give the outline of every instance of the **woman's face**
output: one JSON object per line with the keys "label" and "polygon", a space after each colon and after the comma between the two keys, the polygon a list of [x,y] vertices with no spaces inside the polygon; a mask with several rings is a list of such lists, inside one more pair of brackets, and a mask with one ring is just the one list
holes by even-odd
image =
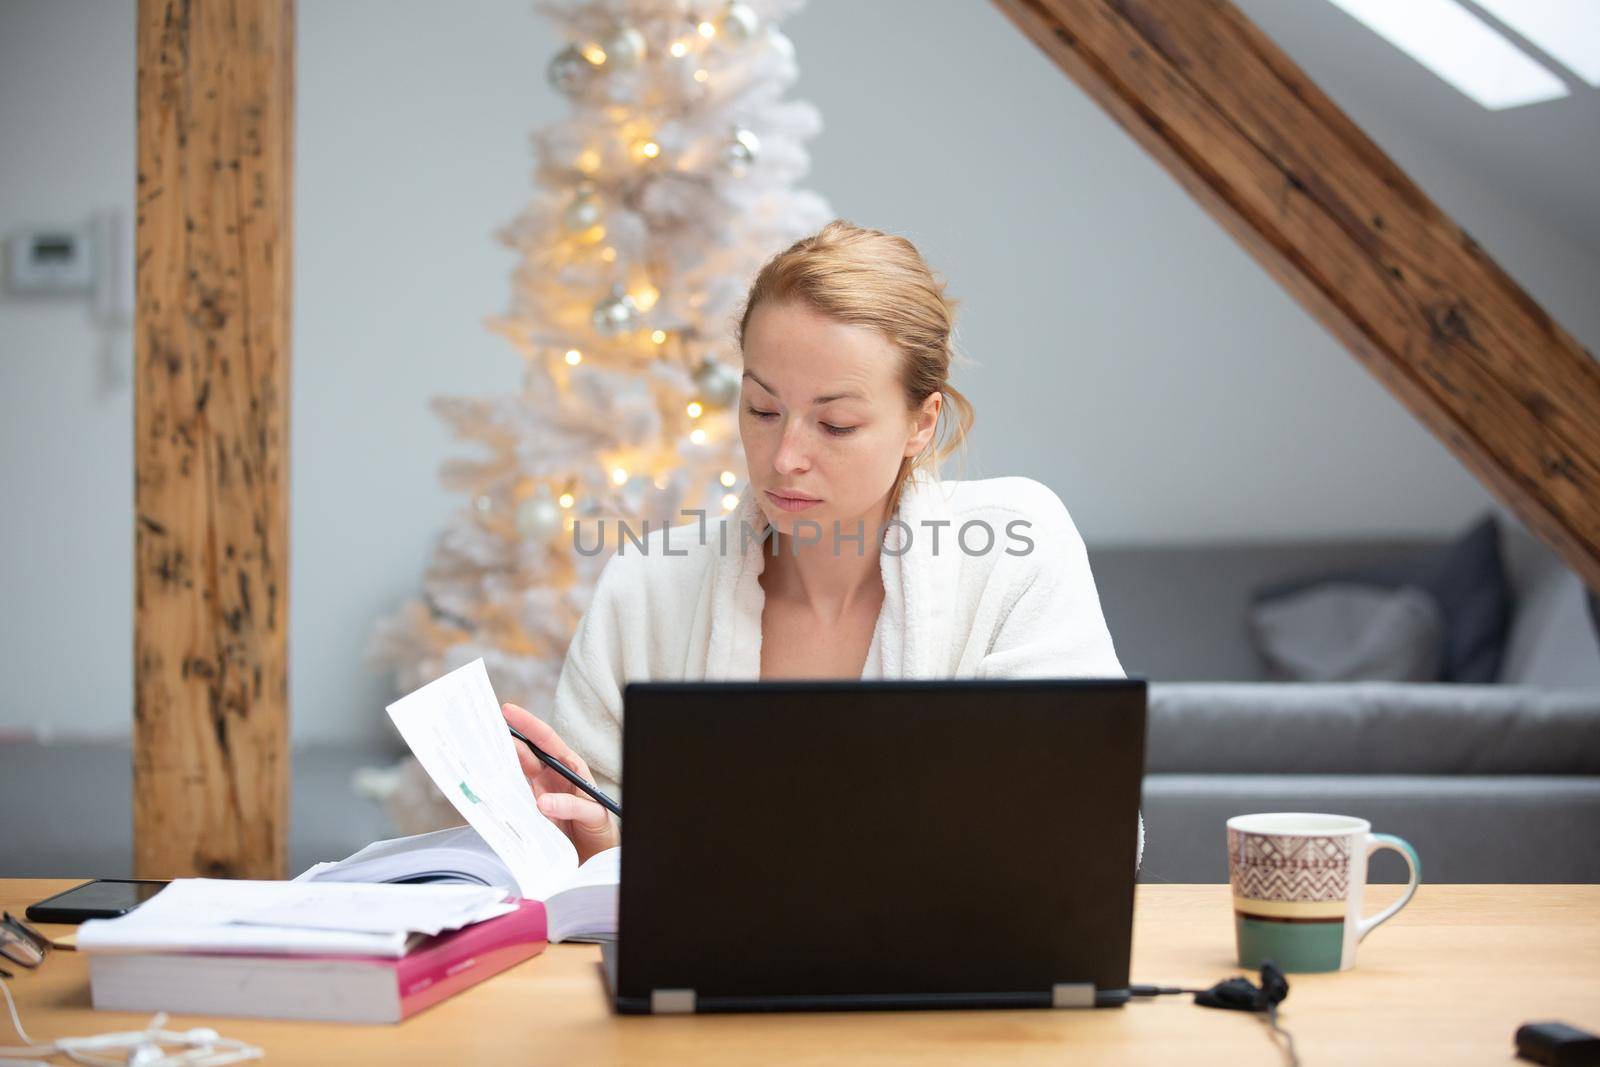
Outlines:
{"label": "woman's face", "polygon": [[[919,412],[908,412],[899,373],[901,354],[887,338],[869,328],[836,322],[799,303],[763,303],[750,316],[744,337],[744,367],[739,426],[749,469],[750,485],[767,520],[781,533],[792,536],[800,519],[817,523],[824,544],[832,544],[833,521],[839,520],[841,534],[854,534],[859,520],[866,533],[868,552],[903,458],[919,453],[933,434],[942,397],[932,393]],[[817,529],[806,525],[802,541],[818,536]]]}

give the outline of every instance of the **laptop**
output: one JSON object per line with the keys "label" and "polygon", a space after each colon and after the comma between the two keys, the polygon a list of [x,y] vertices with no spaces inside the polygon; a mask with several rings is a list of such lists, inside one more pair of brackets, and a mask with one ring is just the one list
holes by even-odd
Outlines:
{"label": "laptop", "polygon": [[1127,1001],[1138,816],[1145,741],[1146,682],[1141,679],[818,681],[631,683],[625,687],[623,765],[627,808],[616,943],[604,946],[604,968],[617,1011],[628,1013],[934,1008],[1115,1006]]}

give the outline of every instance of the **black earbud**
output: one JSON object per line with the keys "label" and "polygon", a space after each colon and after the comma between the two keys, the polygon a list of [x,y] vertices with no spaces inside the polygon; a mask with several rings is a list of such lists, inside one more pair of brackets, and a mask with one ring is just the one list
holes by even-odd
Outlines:
{"label": "black earbud", "polygon": [[1265,960],[1261,966],[1259,987],[1243,976],[1233,977],[1204,990],[1150,985],[1131,985],[1130,992],[1131,997],[1152,997],[1171,994],[1190,993],[1194,995],[1194,1003],[1207,1007],[1250,1012],[1259,1015],[1270,1029],[1275,1040],[1281,1040],[1285,1061],[1291,1067],[1300,1067],[1292,1036],[1277,1023],[1277,1007],[1288,995],[1289,985],[1283,972],[1273,961]]}
{"label": "black earbud", "polygon": [[1195,1003],[1215,1008],[1256,1012],[1266,1011],[1286,998],[1289,988],[1287,980],[1280,968],[1268,959],[1261,967],[1261,983],[1259,987],[1242,976],[1225,980],[1208,989],[1196,992]]}

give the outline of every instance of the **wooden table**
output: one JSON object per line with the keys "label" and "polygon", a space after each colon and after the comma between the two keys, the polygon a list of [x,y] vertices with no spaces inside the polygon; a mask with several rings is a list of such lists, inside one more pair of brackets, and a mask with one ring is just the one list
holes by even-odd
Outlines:
{"label": "wooden table", "polygon": [[[677,1017],[616,1017],[604,997],[596,946],[555,944],[543,954],[397,1026],[363,1026],[175,1016],[169,1026],[181,1029],[203,1024],[264,1047],[270,1062],[494,1063],[599,1065],[618,1062],[714,1064],[880,1062],[1050,1064],[1080,1063],[1276,1065],[1283,1062],[1261,1022],[1246,1014],[1197,1008],[1188,997],[1166,997],[1109,1010],[801,1014]],[[1559,1019],[1600,1033],[1600,885],[1423,885],[1409,907],[1367,939],[1354,972],[1293,976],[1280,1021],[1294,1034],[1304,1065],[1512,1063],[1512,1034],[1523,1021]],[[1136,982],[1207,985],[1235,973],[1227,885],[1149,885],[1138,889],[1133,977]],[[36,1040],[144,1026],[148,1015],[91,1011],[85,957],[55,950],[37,972],[19,973],[12,983],[24,1024]],[[28,903],[74,884],[64,880],[0,880],[0,904],[17,915]],[[1368,910],[1393,898],[1398,886],[1374,886]]]}

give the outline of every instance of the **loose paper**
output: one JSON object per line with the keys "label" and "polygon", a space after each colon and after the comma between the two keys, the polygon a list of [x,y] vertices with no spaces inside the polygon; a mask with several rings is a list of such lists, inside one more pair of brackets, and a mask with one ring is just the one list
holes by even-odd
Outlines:
{"label": "loose paper", "polygon": [[539,811],[516,754],[514,745],[481,657],[437,679],[388,706],[387,711],[410,748],[431,778],[512,872],[521,896],[542,901],[566,884],[578,867],[577,852],[568,838]]}

